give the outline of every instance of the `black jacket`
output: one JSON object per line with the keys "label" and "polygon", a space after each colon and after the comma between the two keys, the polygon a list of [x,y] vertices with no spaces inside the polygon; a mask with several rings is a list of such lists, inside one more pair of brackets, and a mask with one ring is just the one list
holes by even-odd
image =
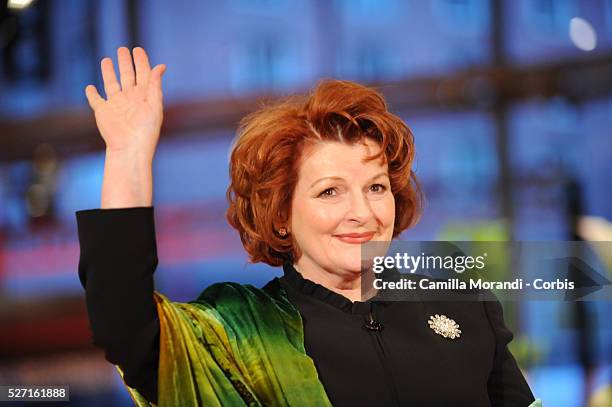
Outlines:
{"label": "black jacket", "polygon": [[[470,302],[413,302],[380,301],[352,302],[347,298],[301,276],[290,264],[285,263],[283,276],[278,280],[303,318],[305,350],[315,363],[320,378],[333,405],[338,406],[484,406],[525,407],[535,400],[507,345],[513,336],[504,323],[501,305],[498,301]],[[76,212],[80,246],[79,277],[86,291],[86,298],[94,344],[104,349],[107,361],[122,367],[126,383],[155,403],[157,399],[157,371],[159,351],[159,323],[153,297],[153,274],[158,264],[153,206],[115,209],[91,209]],[[453,340],[437,335],[427,324],[428,317],[435,314],[444,314],[460,323],[461,337]],[[370,313],[382,330],[367,329]]]}

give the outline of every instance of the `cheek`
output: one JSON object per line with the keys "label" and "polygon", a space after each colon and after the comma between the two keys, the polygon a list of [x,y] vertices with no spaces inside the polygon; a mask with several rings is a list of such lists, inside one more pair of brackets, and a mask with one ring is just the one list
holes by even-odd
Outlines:
{"label": "cheek", "polygon": [[339,222],[342,220],[342,209],[337,206],[339,205],[318,205],[314,202],[307,204],[303,204],[294,206],[294,225],[299,225],[300,230],[310,230],[314,232],[319,232],[330,233],[335,231]]}
{"label": "cheek", "polygon": [[392,195],[389,197],[384,199],[377,202],[375,209],[376,216],[381,224],[385,227],[393,227],[395,218],[395,201]]}
{"label": "cheek", "polygon": [[311,209],[305,221],[314,228],[323,232],[332,232],[337,229],[338,224],[342,219],[342,211],[333,206],[323,205]]}

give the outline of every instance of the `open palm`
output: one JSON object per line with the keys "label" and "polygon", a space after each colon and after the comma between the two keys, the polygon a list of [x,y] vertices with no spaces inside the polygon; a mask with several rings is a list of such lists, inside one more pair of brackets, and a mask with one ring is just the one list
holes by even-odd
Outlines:
{"label": "open palm", "polygon": [[134,64],[129,49],[121,46],[117,51],[120,76],[120,85],[117,80],[112,60],[105,57],[101,62],[101,68],[106,98],[102,98],[94,85],[88,85],[85,90],[88,101],[95,114],[96,124],[106,144],[107,150],[114,151],[127,151],[136,152],[152,160],[156,148],[163,119],[163,111],[161,79],[166,67],[162,63],[151,70],[146,52],[140,46],[133,49]]}

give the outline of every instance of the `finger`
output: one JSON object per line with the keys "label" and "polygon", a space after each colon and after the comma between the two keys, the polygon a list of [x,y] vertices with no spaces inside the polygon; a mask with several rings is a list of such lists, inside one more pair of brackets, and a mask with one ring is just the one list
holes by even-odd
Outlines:
{"label": "finger", "polygon": [[151,70],[147,54],[142,47],[136,47],[133,49],[134,61],[136,69],[136,82],[138,86],[146,87],[148,83]]}
{"label": "finger", "polygon": [[104,104],[104,99],[100,96],[95,86],[93,85],[88,85],[85,89],[86,96],[89,104],[91,108],[95,111],[103,102]]}
{"label": "finger", "polygon": [[102,60],[101,65],[102,74],[104,85],[105,92],[108,98],[109,97],[117,93],[121,90],[115,74],[113,63],[111,59],[107,57]]}
{"label": "finger", "polygon": [[135,84],[135,75],[132,60],[129,49],[125,47],[120,47],[117,51],[118,60],[120,76],[121,86],[122,89],[125,90],[134,86]]}
{"label": "finger", "polygon": [[148,91],[148,99],[155,102],[162,103],[162,77],[166,69],[166,64],[159,64],[152,69],[149,80]]}

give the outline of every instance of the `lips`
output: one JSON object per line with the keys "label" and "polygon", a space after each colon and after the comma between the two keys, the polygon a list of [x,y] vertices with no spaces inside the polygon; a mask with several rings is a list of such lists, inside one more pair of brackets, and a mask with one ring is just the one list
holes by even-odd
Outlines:
{"label": "lips", "polygon": [[357,244],[364,243],[372,239],[376,232],[368,232],[366,233],[354,233],[335,235],[333,236],[346,243]]}

